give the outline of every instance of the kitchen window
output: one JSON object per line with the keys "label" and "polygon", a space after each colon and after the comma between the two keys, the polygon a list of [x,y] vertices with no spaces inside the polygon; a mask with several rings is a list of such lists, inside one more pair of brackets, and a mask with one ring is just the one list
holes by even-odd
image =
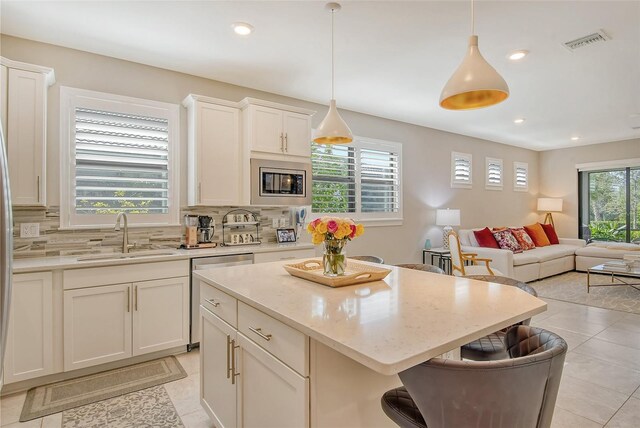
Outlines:
{"label": "kitchen window", "polygon": [[90,227],[112,227],[117,213],[127,212],[131,226],[179,225],[179,179],[178,175],[179,131],[179,106],[172,104],[84,90],[61,87],[61,228]]}
{"label": "kitchen window", "polygon": [[312,212],[317,215],[342,215],[360,221],[371,221],[380,224],[400,224],[402,220],[402,181],[401,168],[402,146],[398,143],[369,139],[355,136],[354,141],[347,145],[324,145],[312,143]]}

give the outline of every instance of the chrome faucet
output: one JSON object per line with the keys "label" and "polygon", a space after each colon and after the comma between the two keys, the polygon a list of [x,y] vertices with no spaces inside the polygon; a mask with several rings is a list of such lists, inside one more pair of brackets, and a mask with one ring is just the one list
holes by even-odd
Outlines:
{"label": "chrome faucet", "polygon": [[116,231],[120,231],[120,227],[121,219],[122,217],[124,220],[123,241],[122,248],[122,253],[129,253],[130,248],[134,247],[136,244],[129,244],[128,235],[128,220],[127,216],[125,212],[119,212],[116,219],[116,223],[114,229]]}

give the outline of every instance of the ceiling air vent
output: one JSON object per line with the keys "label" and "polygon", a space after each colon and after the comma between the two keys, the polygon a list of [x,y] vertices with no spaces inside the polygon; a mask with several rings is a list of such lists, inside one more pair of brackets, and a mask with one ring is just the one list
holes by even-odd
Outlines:
{"label": "ceiling air vent", "polygon": [[571,51],[581,48],[589,46],[596,43],[604,42],[611,39],[602,29],[596,32],[579,38],[574,40],[563,43],[564,46]]}

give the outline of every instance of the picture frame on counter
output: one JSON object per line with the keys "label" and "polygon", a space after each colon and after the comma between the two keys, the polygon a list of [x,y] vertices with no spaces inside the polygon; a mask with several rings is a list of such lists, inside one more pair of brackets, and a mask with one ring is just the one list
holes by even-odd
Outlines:
{"label": "picture frame on counter", "polygon": [[297,241],[296,232],[294,228],[279,228],[277,229],[276,230],[276,238],[278,243],[286,243],[295,242]]}

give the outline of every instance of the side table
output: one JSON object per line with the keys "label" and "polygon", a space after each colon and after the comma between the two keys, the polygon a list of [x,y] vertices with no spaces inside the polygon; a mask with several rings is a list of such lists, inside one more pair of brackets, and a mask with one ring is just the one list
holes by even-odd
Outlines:
{"label": "side table", "polygon": [[437,266],[444,270],[447,274],[451,274],[451,263],[450,250],[446,248],[440,247],[436,247],[438,248],[423,249],[423,253],[422,258],[423,264],[427,264],[427,256],[430,256],[430,264],[435,266],[434,259],[436,257],[438,258],[438,262]]}

